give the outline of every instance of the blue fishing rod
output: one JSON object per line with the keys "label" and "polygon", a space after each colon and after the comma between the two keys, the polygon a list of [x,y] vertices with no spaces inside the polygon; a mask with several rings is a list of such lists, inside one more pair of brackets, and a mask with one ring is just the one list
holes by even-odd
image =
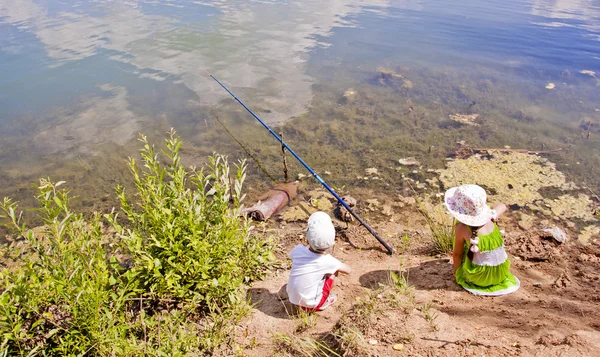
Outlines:
{"label": "blue fishing rod", "polygon": [[317,173],[296,154],[283,140],[250,109],[233,93],[222,83],[218,79],[205,69],[201,67],[204,72],[205,72],[225,90],[258,121],[266,129],[307,169],[323,187],[329,191],[337,200],[341,204],[360,222],[360,224],[364,226],[387,250],[390,255],[393,254],[393,250],[363,219],[355,213],[345,201],[328,185],[324,181]]}

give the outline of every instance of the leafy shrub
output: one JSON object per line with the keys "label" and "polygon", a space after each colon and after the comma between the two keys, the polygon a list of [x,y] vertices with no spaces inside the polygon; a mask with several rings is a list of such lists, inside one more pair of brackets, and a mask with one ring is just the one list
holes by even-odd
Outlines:
{"label": "leafy shrub", "polygon": [[230,184],[230,171],[226,156],[217,155],[211,156],[207,174],[203,170],[187,172],[181,163],[180,153],[181,141],[172,131],[166,143],[167,150],[163,152],[169,164],[162,168],[153,146],[142,136],[143,147],[141,153],[144,171],[140,173],[136,161],[130,158],[130,168],[133,175],[137,192],[133,202],[121,187],[117,190],[122,209],[128,221],[126,226],[119,225],[116,219],[111,219],[131,255],[133,266],[129,272],[149,298],[193,300],[204,307],[225,306],[238,303],[238,290],[241,284],[257,278],[262,274],[274,258],[269,245],[259,237],[251,234],[250,224],[238,215],[239,204],[243,200],[242,187],[245,176],[245,161],[238,163],[234,183]]}
{"label": "leafy shrub", "polygon": [[115,259],[106,260],[106,252],[102,243],[102,232],[100,218],[96,213],[88,222],[81,215],[71,212],[68,207],[69,198],[66,191],[58,189],[63,182],[54,183],[41,179],[37,197],[45,227],[38,235],[28,228],[16,212],[16,204],[7,198],[0,203],[0,207],[16,229],[25,237],[25,241],[11,248],[22,250],[16,253],[16,266],[0,271],[0,332],[2,336],[0,351],[10,355],[33,355],[37,353],[49,355],[82,355],[94,350],[109,349],[113,338],[126,331],[124,312],[127,289],[113,289],[119,277]]}
{"label": "leafy shrub", "polygon": [[[202,170],[187,172],[180,163],[181,141],[171,131],[165,154],[170,162],[162,169],[152,148],[143,137],[142,158],[146,169],[140,174],[133,158],[131,166],[138,195],[131,201],[122,189],[118,191],[128,223],[120,226],[116,214],[104,215],[116,233],[109,231],[97,212],[89,219],[70,210],[68,192],[60,187],[64,182],[53,183],[48,180],[40,180],[37,197],[44,226],[30,230],[17,212],[17,204],[6,198],[0,202],[0,218],[6,218],[22,239],[3,249],[4,260],[0,264],[0,356],[189,356],[212,355],[230,340],[234,327],[248,311],[248,306],[239,297],[243,283],[259,276],[268,267],[272,254],[270,245],[252,234],[247,221],[237,216],[238,207],[243,198],[244,162],[238,164],[234,186],[230,185],[228,159],[219,155],[212,156],[206,175]],[[121,263],[116,258],[118,250]]]}

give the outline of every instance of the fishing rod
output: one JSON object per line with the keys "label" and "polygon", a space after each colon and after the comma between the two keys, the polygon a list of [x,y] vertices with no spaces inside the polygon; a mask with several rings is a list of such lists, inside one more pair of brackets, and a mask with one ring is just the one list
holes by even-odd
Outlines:
{"label": "fishing rod", "polygon": [[357,215],[343,199],[308,165],[264,122],[233,93],[222,83],[218,79],[205,69],[201,67],[201,69],[205,72],[226,91],[266,129],[308,170],[322,186],[334,196],[340,204],[350,212],[352,216],[356,218],[359,222],[363,226],[385,247],[390,255],[393,254],[393,249],[369,226],[361,217]]}

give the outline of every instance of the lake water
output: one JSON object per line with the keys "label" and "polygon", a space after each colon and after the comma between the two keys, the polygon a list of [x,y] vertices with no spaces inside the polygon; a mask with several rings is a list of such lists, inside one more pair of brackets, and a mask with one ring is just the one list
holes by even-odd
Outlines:
{"label": "lake water", "polygon": [[[248,157],[211,114],[211,109],[230,131],[276,180],[282,180],[279,145],[201,69],[207,69],[268,123],[285,133],[285,138],[317,172],[332,172],[324,179],[338,187],[358,185],[357,178],[370,166],[389,171],[374,187],[392,189],[403,185],[392,169],[399,158],[414,156],[428,168],[441,168],[456,142],[463,140],[474,146],[522,148],[532,150],[564,149],[550,158],[574,180],[600,189],[600,0],[417,1],[375,0],[320,1],[306,0],[185,1],[181,0],[119,1],[0,0],[0,193],[27,201],[32,194],[31,183],[41,176],[66,181],[80,196],[84,206],[99,208],[115,186],[127,180],[124,159],[135,154],[140,131],[156,141],[172,126],[183,136],[187,163],[199,164],[214,150],[240,158]],[[479,114],[477,126],[460,125],[448,119],[451,114]],[[255,182],[270,181],[250,160],[250,169]],[[303,170],[290,162],[293,175]]]}

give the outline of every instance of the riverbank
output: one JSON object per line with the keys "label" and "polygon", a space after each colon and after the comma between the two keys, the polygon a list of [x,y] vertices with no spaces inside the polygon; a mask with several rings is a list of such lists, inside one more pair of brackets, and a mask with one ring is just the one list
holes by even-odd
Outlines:
{"label": "riverbank", "polygon": [[[461,143],[442,169],[429,169],[413,157],[399,158],[394,165],[369,167],[358,174],[352,188],[336,188],[340,194],[356,197],[358,212],[397,252],[391,257],[364,228],[336,219],[338,243],[332,253],[355,268],[353,275],[339,279],[337,304],[320,314],[297,314],[284,296],[289,266],[286,254],[294,245],[304,243],[304,227],[310,214],[318,209],[335,216],[335,200],[307,176],[298,174],[301,185],[297,199],[265,224],[256,222],[253,229],[237,217],[245,168],[237,166],[235,186],[222,156],[213,157],[205,168],[214,176],[205,176],[183,166],[180,153],[190,153],[171,132],[164,158],[157,159],[151,146],[143,148],[144,175],[132,174],[137,192],[130,204],[121,190],[118,194],[124,217],[75,215],[67,206],[68,199],[61,182],[40,181],[38,199],[48,225],[31,232],[21,227],[15,204],[4,200],[3,211],[14,220],[27,242],[2,251],[4,295],[15,301],[38,301],[22,310],[12,310],[3,331],[11,334],[11,351],[27,352],[35,348],[60,348],[53,340],[67,336],[79,345],[79,324],[102,320],[110,323],[90,330],[89,348],[100,351],[120,342],[125,355],[134,355],[142,350],[164,351],[165,333],[172,328],[161,323],[169,320],[185,339],[169,339],[171,346],[180,350],[179,355],[209,354],[261,356],[284,355],[371,356],[440,354],[445,355],[594,355],[599,351],[597,333],[600,259],[598,201],[593,190],[570,181],[545,154],[509,149],[476,149]],[[514,271],[523,284],[518,293],[496,298],[478,298],[467,293],[454,284],[448,252],[435,246],[436,232],[451,242],[451,221],[441,205],[441,193],[449,187],[469,182],[481,184],[488,192],[488,203],[503,202],[512,208],[500,223]],[[75,298],[83,289],[95,288],[91,295],[104,297],[91,311],[103,311],[100,316],[78,320],[80,309],[89,307],[87,302]],[[243,278],[232,273],[230,254],[222,249],[234,242],[249,274]],[[213,258],[203,261],[191,244],[208,251]],[[261,193],[254,185],[243,202],[250,203]],[[56,294],[54,286],[68,286],[66,298]],[[181,268],[203,273],[200,285],[196,273],[181,276]],[[32,300],[31,282],[44,292]],[[165,160],[168,179],[161,173],[160,160]],[[107,337],[108,330],[131,339]],[[219,299],[198,303],[214,292]],[[214,223],[208,231],[199,227],[208,221]],[[191,191],[188,185],[198,180],[199,186]],[[46,286],[47,276],[58,283]],[[403,184],[392,189],[391,179]],[[267,278],[255,282],[269,268]],[[226,231],[219,222],[227,217]],[[35,261],[45,259],[38,270]],[[75,274],[85,268],[86,275]]]}
{"label": "riverbank", "polygon": [[[551,236],[541,231],[546,225],[561,222],[560,218],[547,221],[537,218],[526,224],[528,215],[521,210],[510,210],[499,223],[505,233],[505,245],[511,260],[511,270],[521,281],[521,288],[516,293],[502,297],[477,297],[461,289],[454,281],[450,256],[446,254],[434,254],[430,228],[417,207],[419,196],[401,199],[370,191],[359,197],[359,212],[397,252],[392,256],[387,255],[384,249],[365,229],[336,220],[338,235],[333,254],[354,269],[352,275],[339,278],[337,304],[322,312],[310,316],[296,312],[287,300],[285,289],[289,267],[272,272],[266,280],[252,284],[248,291],[248,298],[254,306],[251,316],[237,328],[239,342],[248,356],[471,356],[559,356],[566,355],[593,356],[600,353],[598,298],[600,291],[600,236],[597,232],[590,237],[581,236],[563,220],[569,239],[561,244]],[[304,244],[304,210],[331,209],[332,202],[320,188],[300,194],[295,205],[286,209],[267,226],[269,234],[279,238],[279,258],[287,262],[286,253],[297,244]],[[328,346],[336,352],[325,352]]]}

